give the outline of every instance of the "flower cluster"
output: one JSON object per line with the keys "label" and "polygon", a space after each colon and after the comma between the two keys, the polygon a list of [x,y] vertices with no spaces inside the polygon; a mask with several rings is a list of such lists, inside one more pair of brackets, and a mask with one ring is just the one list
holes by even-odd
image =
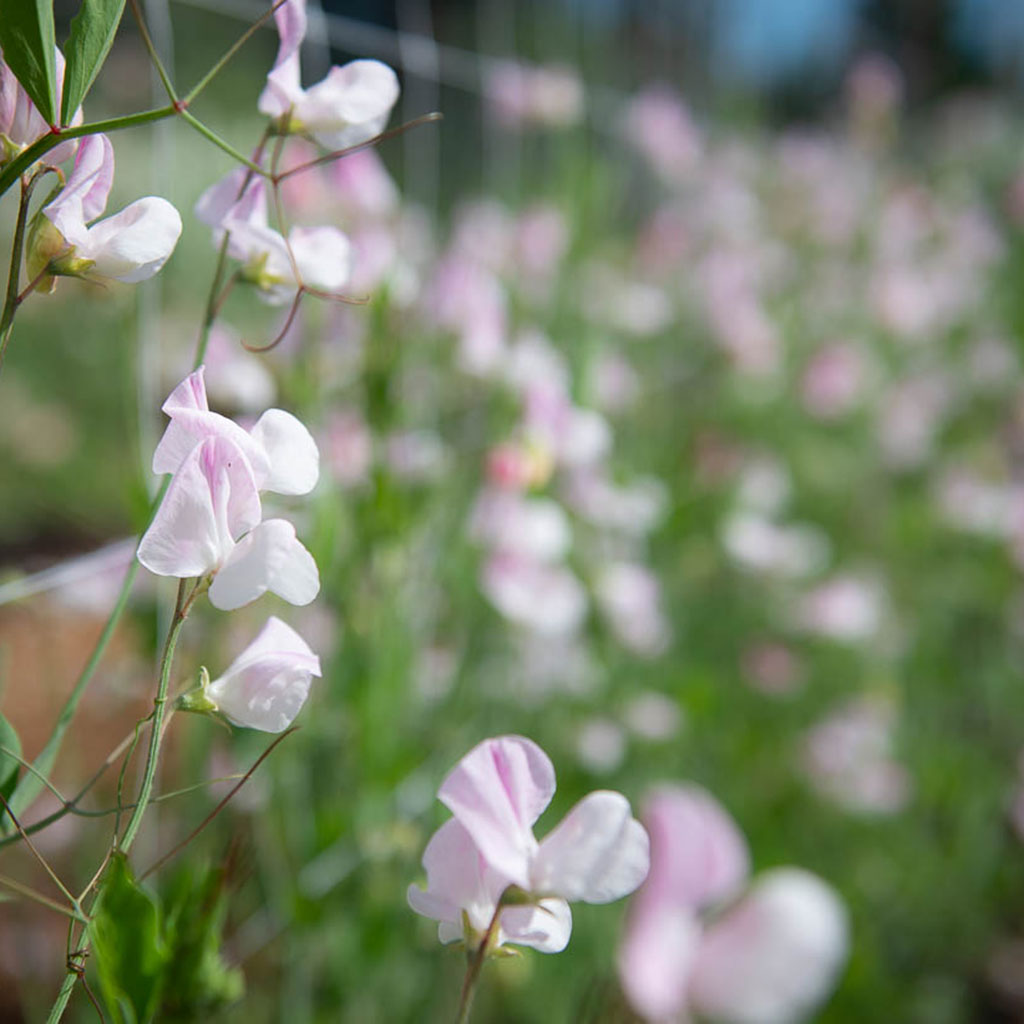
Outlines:
{"label": "flower cluster", "polygon": [[649,866],[647,832],[632,816],[628,800],[617,792],[594,791],[574,806],[558,826],[538,843],[532,828],[555,792],[554,768],[545,753],[533,742],[517,735],[485,740],[463,757],[442,783],[437,796],[454,814],[429,841],[422,861],[427,873],[427,890],[410,885],[408,899],[414,911],[438,921],[441,942],[463,939],[472,950],[486,942],[488,952],[507,943],[529,946],[544,952],[558,952],[566,946],[572,929],[569,902],[608,903],[625,896],[642,883]]}
{"label": "flower cluster", "polygon": [[749,856],[743,836],[725,810],[707,792],[695,786],[666,786],[654,792],[646,804],[643,819],[651,838],[651,870],[644,885],[632,899],[618,960],[620,980],[629,1002],[643,1018],[652,1021],[687,1019],[693,1014],[729,1024],[785,1024],[808,1015],[830,992],[847,955],[848,929],[844,907],[832,889],[817,877],[799,868],[778,868],[761,873],[748,888]]}

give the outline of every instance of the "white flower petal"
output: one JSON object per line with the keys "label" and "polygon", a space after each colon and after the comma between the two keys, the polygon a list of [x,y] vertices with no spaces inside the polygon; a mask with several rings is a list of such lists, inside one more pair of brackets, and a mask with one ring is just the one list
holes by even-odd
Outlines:
{"label": "white flower petal", "polygon": [[645,880],[649,867],[649,839],[643,826],[633,818],[628,800],[617,792],[597,791],[588,795],[574,806],[562,821],[541,843],[532,866],[530,882],[532,891],[557,895],[571,901],[580,900],[592,903],[609,903],[635,890]]}
{"label": "white flower petal", "polygon": [[319,476],[319,454],[315,441],[306,427],[292,414],[280,409],[269,409],[261,416],[251,431],[251,437],[265,452],[268,467],[266,475],[260,484],[264,489],[287,495],[300,495],[308,493],[315,487]]}
{"label": "white flower petal", "polygon": [[232,610],[251,602],[269,590],[295,605],[306,605],[316,597],[320,586],[317,568],[312,556],[296,537],[294,527],[285,520],[271,519],[260,523],[237,544],[215,577],[209,591],[210,602],[222,610]]}
{"label": "white flower petal", "polygon": [[150,196],[137,200],[118,213],[91,226],[76,251],[76,256],[94,261],[93,273],[128,283],[135,283],[150,278],[160,270],[175,248],[182,229],[182,222],[174,206],[162,198]]}
{"label": "white flower petal", "polygon": [[747,895],[709,928],[703,940],[691,981],[693,1007],[703,1015],[732,1024],[790,1024],[809,1015],[828,994],[848,953],[848,924],[845,908],[833,889],[812,873],[796,868],[780,868],[761,874]]}
{"label": "white flower petal", "polygon": [[208,694],[235,725],[271,732],[281,732],[292,723],[307,698],[313,676],[320,676],[320,661],[301,637],[279,618],[271,617],[255,640],[208,689]]}

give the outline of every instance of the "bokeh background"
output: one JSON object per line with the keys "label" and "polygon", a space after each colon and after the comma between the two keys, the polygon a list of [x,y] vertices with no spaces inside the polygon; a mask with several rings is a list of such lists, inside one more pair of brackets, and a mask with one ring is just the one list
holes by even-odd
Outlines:
{"label": "bokeh background", "polygon": [[[553,756],[560,784],[549,822],[595,787],[622,789],[636,803],[659,780],[694,780],[717,794],[748,836],[755,867],[800,864],[832,882],[851,909],[853,954],[822,1021],[990,1022],[1024,1020],[1024,297],[1023,4],[1015,0],[605,0],[440,2],[352,0],[313,16],[303,58],[307,82],[351,56],[381,57],[399,70],[404,90],[393,124],[438,109],[445,119],[385,142],[378,151],[395,189],[371,161],[306,179],[286,196],[299,223],[340,223],[361,254],[353,289],[368,305],[307,304],[283,343],[267,356],[246,356],[237,339],[264,344],[281,329],[281,316],[240,291],[228,301],[207,367],[214,402],[241,417],[274,402],[299,414],[320,438],[325,481],[296,515],[324,580],[321,598],[305,612],[263,603],[229,616],[204,607],[189,625],[178,665],[183,681],[205,663],[216,675],[274,611],[289,619],[319,652],[327,668],[293,734],[180,861],[217,868],[227,893],[224,956],[245,974],[245,999],[201,1019],[305,1022],[446,1020],[455,1006],[463,964],[404,903],[428,836],[445,815],[433,797],[446,770],[482,737],[514,731],[534,738]],[[31,753],[39,749],[107,613],[156,484],[148,468],[165,394],[187,369],[215,259],[208,231],[188,211],[231,161],[181,124],[117,135],[114,207],[153,191],[182,209],[186,232],[165,272],[141,288],[67,282],[24,305],[0,382],[0,704]],[[489,968],[476,1012],[489,1021],[629,1021],[613,972],[623,906],[578,909],[570,948]],[[129,616],[93,685],[54,778],[72,792],[148,708],[155,652],[172,596],[163,583],[140,577]],[[0,907],[0,1020],[41,1020],[63,971],[63,924],[33,906]],[[153,36],[182,83],[194,80],[262,9],[243,0],[146,3]],[[161,778],[163,793],[237,771],[257,758],[266,738],[176,719]],[[277,38],[261,31],[200,101],[201,115],[244,152],[263,128],[255,105]],[[128,19],[87,106],[90,119],[135,111],[161,97]],[[42,835],[42,847],[83,885],[108,843],[110,819],[72,815]],[[137,849],[146,862],[194,827],[224,793],[223,784],[158,804]],[[552,503],[535,547],[523,520],[494,497],[514,482]],[[5,873],[34,878],[29,857],[4,849]],[[569,419],[544,419],[550,391],[571,398]],[[151,883],[165,895],[184,882],[173,865]],[[91,795],[90,810],[110,807],[113,778]]]}

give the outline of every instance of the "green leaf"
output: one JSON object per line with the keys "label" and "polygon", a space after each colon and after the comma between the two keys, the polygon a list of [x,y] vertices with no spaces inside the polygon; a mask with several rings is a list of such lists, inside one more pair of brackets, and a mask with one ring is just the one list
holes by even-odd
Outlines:
{"label": "green leaf", "polygon": [[61,125],[67,125],[85,98],[112,45],[123,10],[125,0],[82,0],[79,12],[72,22],[69,37],[65,46],[66,66],[61,107]]}
{"label": "green leaf", "polygon": [[102,990],[112,1017],[122,1024],[146,1024],[154,1018],[159,1002],[168,953],[161,934],[160,915],[156,903],[135,881],[126,857],[119,853],[114,856],[105,876],[100,898],[89,929]]}
{"label": "green leaf", "polygon": [[0,0],[0,48],[6,63],[48,124],[54,124],[57,118],[55,40],[52,0]]}
{"label": "green leaf", "polygon": [[5,748],[18,756],[14,758],[0,749],[0,793],[8,801],[18,781],[20,763],[17,757],[21,756],[22,750],[19,737],[13,725],[0,713],[0,747]]}
{"label": "green leaf", "polygon": [[225,962],[220,951],[227,908],[227,881],[231,865],[211,868],[189,866],[180,872],[167,897],[165,920],[165,938],[171,951],[159,1017],[160,1021],[179,1022],[206,1020],[240,998],[244,992],[244,978],[241,971]]}
{"label": "green leaf", "polygon": [[[0,794],[9,802],[19,779],[20,763],[16,758],[4,752],[4,748],[19,756],[21,755],[21,745],[17,732],[8,720],[0,713],[0,749],[0,767]],[[6,834],[13,830],[13,822],[5,812],[0,808],[0,834]]]}

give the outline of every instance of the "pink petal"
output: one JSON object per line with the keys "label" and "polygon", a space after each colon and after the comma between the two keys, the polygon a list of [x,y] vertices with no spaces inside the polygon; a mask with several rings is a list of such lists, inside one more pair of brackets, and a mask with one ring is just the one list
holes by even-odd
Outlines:
{"label": "pink petal", "polygon": [[745,898],[710,927],[701,946],[692,977],[693,1006],[702,1014],[734,1024],[788,1024],[809,1015],[829,994],[848,952],[848,924],[845,908],[834,890],[813,874],[796,868],[780,868],[762,874]]}
{"label": "pink petal", "polygon": [[690,976],[700,943],[701,925],[692,911],[655,900],[645,899],[640,895],[630,906],[623,938],[618,952],[617,967],[623,991],[634,1010],[647,1020],[656,1021],[674,1019],[684,1014],[688,1001]]}
{"label": "pink petal", "polygon": [[269,460],[261,444],[230,419],[209,410],[205,386],[204,367],[200,367],[177,385],[163,405],[162,410],[171,419],[154,453],[152,466],[154,474],[174,473],[200,440],[206,437],[223,436],[239,448],[248,460],[258,487],[263,483],[269,473]]}
{"label": "pink petal", "polygon": [[633,891],[642,884],[649,870],[649,839],[643,826],[633,818],[628,800],[618,792],[598,791],[588,795],[574,806],[562,821],[541,843],[531,871],[531,891],[558,895],[570,901],[581,900],[592,903],[612,902]]}
{"label": "pink petal", "polygon": [[238,447],[224,437],[209,437],[194,448],[176,473],[151,525],[140,542],[138,556],[140,563],[156,574],[181,578],[197,577],[215,571],[234,549],[234,539],[257,524],[261,517],[261,506],[251,468]]}
{"label": "pink petal", "polygon": [[279,117],[286,113],[302,95],[300,75],[300,49],[307,27],[305,0],[289,0],[275,10],[274,16],[280,39],[279,51],[273,68],[267,77],[267,82],[258,102],[259,111],[271,117]]}
{"label": "pink petal", "polygon": [[467,830],[456,819],[451,819],[439,828],[428,843],[422,859],[428,882],[426,891],[411,884],[406,895],[413,911],[439,921],[439,937],[443,943],[463,938],[462,911],[468,915],[471,927],[480,935],[484,934],[491,920],[504,884],[497,875],[489,871]]}
{"label": "pink petal", "polygon": [[308,695],[312,677],[321,675],[319,660],[304,641],[293,629],[276,617],[271,617],[257,637],[208,689],[209,696],[216,702],[219,708],[234,724],[276,733],[288,727],[301,709]]}
{"label": "pink petal", "polygon": [[53,202],[44,208],[44,213],[69,243],[76,246],[82,244],[86,234],[86,223],[99,217],[105,209],[112,183],[114,171],[113,147],[106,135],[98,134],[84,137],[78,149],[74,166],[65,186]]}
{"label": "pink petal", "polygon": [[651,851],[651,869],[643,892],[669,904],[699,909],[727,898],[735,893],[747,877],[749,870],[749,857],[745,840],[735,823],[720,804],[705,790],[696,786],[665,786],[657,789],[646,803],[642,819],[650,835]]}
{"label": "pink petal", "polygon": [[232,610],[254,601],[268,590],[295,605],[306,605],[316,597],[320,586],[318,571],[313,557],[296,537],[294,527],[283,519],[271,519],[260,523],[235,546],[214,579],[209,591],[210,602],[222,610]]}
{"label": "pink petal", "polygon": [[529,887],[529,861],[538,847],[530,828],[550,801],[555,789],[554,769],[546,754],[533,741],[517,736],[505,736],[484,741],[464,756],[443,782],[438,793],[438,799],[448,807],[469,832],[485,860],[511,881],[525,888]]}

